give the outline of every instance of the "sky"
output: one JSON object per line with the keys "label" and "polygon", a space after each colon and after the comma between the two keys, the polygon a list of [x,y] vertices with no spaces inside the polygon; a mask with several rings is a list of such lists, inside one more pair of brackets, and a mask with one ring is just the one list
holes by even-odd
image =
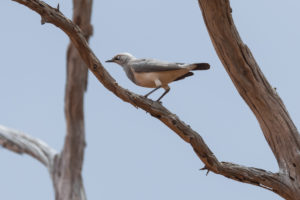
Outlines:
{"label": "sky", "polygon": [[[277,163],[262,133],[254,115],[239,95],[216,54],[209,37],[197,1],[161,0],[146,1],[142,0],[121,0],[99,1],[94,0],[92,22],[95,32],[90,41],[91,47],[104,66],[120,85],[138,94],[146,94],[150,90],[135,85],[129,81],[121,68],[115,64],[109,64],[102,62],[121,52],[129,52],[138,58],[152,58],[176,62],[209,62],[212,70],[196,72],[194,76],[170,84],[171,90],[163,100],[163,105],[200,134],[219,160],[260,168],[274,172],[278,171]],[[279,196],[262,188],[234,181],[221,176],[198,170],[204,166],[190,146],[163,124],[144,111],[122,101],[102,86],[93,75],[89,73],[88,89],[85,96],[86,149],[83,170],[84,183],[88,199],[103,199],[114,200],[118,199],[143,200],[164,199],[183,200],[203,199],[216,200],[222,199],[239,200],[263,199],[268,200],[281,200]],[[61,150],[65,136],[64,101],[66,51],[69,40],[62,31],[50,24],[41,25],[39,15],[19,4],[9,0],[0,0],[0,56],[0,124],[19,130],[44,141],[57,151]],[[300,83],[299,75],[300,17],[300,2],[295,0],[279,1],[263,1],[255,0],[249,1],[231,0],[234,20],[241,37],[251,50],[259,65],[272,86],[276,87],[297,127],[300,125],[300,113],[299,109],[300,93],[296,92]],[[39,162],[27,155],[18,155],[0,147],[0,177],[1,199],[17,200],[21,199],[48,200],[54,199],[53,187],[47,169]],[[72,14],[72,1],[47,0],[46,2],[55,7],[59,2],[61,12],[70,18]],[[158,90],[151,98],[156,99],[164,90]]]}

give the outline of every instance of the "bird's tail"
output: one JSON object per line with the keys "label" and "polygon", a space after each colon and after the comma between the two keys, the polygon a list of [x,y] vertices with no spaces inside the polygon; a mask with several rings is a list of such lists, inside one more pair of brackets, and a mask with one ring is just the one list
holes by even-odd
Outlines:
{"label": "bird's tail", "polygon": [[193,70],[206,70],[210,69],[210,65],[207,63],[196,63],[189,65],[193,67],[192,71]]}

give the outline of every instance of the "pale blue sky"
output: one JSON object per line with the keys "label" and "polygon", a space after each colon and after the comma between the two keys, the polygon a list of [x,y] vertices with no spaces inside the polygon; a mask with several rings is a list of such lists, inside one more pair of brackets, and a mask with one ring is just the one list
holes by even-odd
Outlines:
{"label": "pale blue sky", "polygon": [[[94,0],[92,23],[94,27],[94,34],[90,41],[92,49],[102,62],[120,52],[129,52],[138,57],[151,57],[168,61],[189,62],[209,62],[212,67],[210,71],[200,72],[185,80],[171,84],[171,91],[163,100],[164,105],[203,136],[209,146],[220,160],[257,167],[276,172],[278,168],[275,160],[263,136],[256,119],[235,89],[219,60],[210,41],[197,1],[161,0],[144,1],[140,0],[118,0],[100,1]],[[240,200],[262,199],[267,200],[280,200],[280,197],[266,190],[246,184],[242,184],[212,173],[205,177],[205,172],[198,170],[204,166],[190,146],[159,121],[143,111],[123,102],[105,89],[90,73],[89,82],[85,100],[87,145],[83,173],[86,190],[88,199],[104,199],[109,200],[126,199],[130,200],[201,199],[217,200],[221,199]],[[65,77],[65,53],[69,40],[63,32],[50,24],[40,26],[40,16],[19,4],[8,0],[0,0],[0,20],[1,24],[0,41],[0,95],[0,124],[20,130],[43,140],[57,150],[61,150],[65,132],[65,124],[63,108]],[[300,95],[298,88],[300,84],[299,74],[300,18],[300,2],[295,0],[279,1],[267,0],[263,1],[255,0],[248,1],[232,0],[233,18],[242,38],[252,51],[259,65],[271,84],[277,89],[297,127],[300,122],[300,113],[299,109]],[[20,156],[0,147],[0,177],[1,199],[14,200],[24,199],[39,200],[54,200],[53,188],[46,168],[35,160],[28,156]],[[129,81],[119,66],[112,64],[104,64],[106,68],[121,85],[139,94],[145,94],[150,90],[138,87]],[[54,6],[60,2],[60,11],[70,18],[72,10],[71,1],[53,1],[46,1]],[[158,91],[154,98],[164,91]]]}

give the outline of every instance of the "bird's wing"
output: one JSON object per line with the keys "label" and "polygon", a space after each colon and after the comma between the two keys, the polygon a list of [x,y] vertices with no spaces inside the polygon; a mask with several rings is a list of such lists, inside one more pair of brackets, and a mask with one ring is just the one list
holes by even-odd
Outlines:
{"label": "bird's wing", "polygon": [[183,69],[186,65],[187,64],[181,63],[170,63],[156,60],[152,59],[138,59],[131,62],[130,61],[130,65],[134,71],[135,72],[139,73],[144,72],[152,72],[169,71]]}

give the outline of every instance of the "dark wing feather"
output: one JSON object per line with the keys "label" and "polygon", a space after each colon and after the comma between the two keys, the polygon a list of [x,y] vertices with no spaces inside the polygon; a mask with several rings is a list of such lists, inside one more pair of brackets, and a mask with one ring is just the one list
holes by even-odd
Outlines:
{"label": "dark wing feather", "polygon": [[193,65],[197,66],[192,70],[206,70],[210,69],[210,65],[207,63],[194,63]]}
{"label": "dark wing feather", "polygon": [[182,75],[184,76],[178,77],[178,78],[173,81],[176,81],[181,80],[185,78],[193,75],[195,73],[191,72],[187,72],[189,73]]}
{"label": "dark wing feather", "polygon": [[134,71],[138,73],[147,72],[154,72],[167,71],[178,70],[183,68],[184,64],[178,63],[172,63],[164,62],[152,59],[139,59],[131,62],[130,65]]}

